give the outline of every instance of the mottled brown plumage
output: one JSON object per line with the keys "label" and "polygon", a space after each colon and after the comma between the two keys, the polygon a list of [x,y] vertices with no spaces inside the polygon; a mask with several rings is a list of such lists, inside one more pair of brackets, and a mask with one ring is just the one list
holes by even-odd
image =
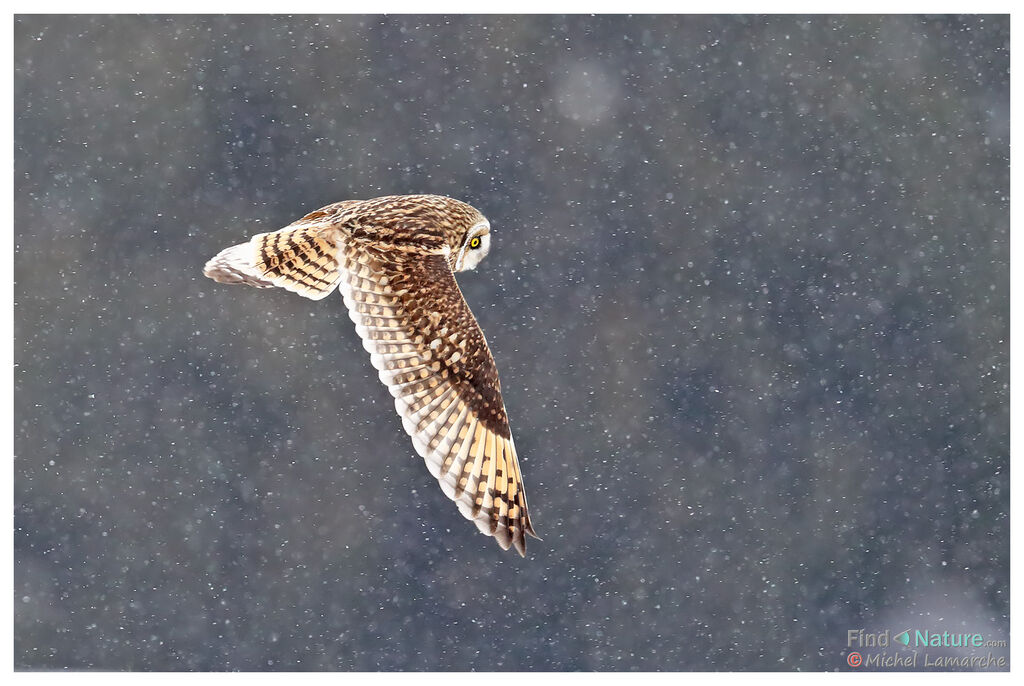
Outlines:
{"label": "mottled brown plumage", "polygon": [[417,450],[446,493],[483,533],[494,536],[505,550],[512,545],[525,556],[525,534],[533,535],[520,469],[501,394],[497,371],[489,347],[455,280],[453,272],[474,268],[489,251],[489,223],[478,211],[465,203],[443,196],[413,195],[340,202],[318,209],[279,231],[254,236],[249,242],[226,249],[207,263],[203,274],[222,283],[245,283],[260,288],[281,287],[317,301],[338,287],[378,374],[395,398],[396,408]]}

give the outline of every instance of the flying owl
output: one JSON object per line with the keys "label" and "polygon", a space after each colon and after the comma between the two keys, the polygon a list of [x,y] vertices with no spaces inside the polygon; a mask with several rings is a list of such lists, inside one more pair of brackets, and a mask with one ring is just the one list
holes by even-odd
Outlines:
{"label": "flying owl", "polygon": [[446,494],[483,533],[493,536],[504,550],[512,545],[525,557],[525,534],[536,536],[530,520],[520,468],[502,397],[495,363],[485,339],[454,278],[454,272],[474,269],[490,250],[490,224],[478,210],[453,198],[430,195],[406,195],[337,202],[312,212],[279,231],[254,235],[249,241],[223,250],[204,266],[204,275],[221,283],[283,288],[316,301],[338,288],[382,382],[389,388],[407,434]]}

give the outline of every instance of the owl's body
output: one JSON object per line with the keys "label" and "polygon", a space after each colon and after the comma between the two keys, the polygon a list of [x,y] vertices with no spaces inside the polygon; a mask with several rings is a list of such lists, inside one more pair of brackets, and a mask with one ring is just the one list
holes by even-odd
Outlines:
{"label": "owl's body", "polygon": [[335,203],[315,211],[279,231],[256,235],[250,241],[224,250],[206,264],[203,274],[222,283],[243,283],[260,288],[281,287],[317,301],[338,288],[382,382],[389,387],[406,431],[445,493],[483,533],[494,536],[504,550],[514,545],[525,556],[525,534],[533,535],[519,465],[501,394],[497,371],[487,343],[454,278],[454,272],[474,268],[490,250],[490,224],[477,210],[462,202],[442,196],[414,195]]}

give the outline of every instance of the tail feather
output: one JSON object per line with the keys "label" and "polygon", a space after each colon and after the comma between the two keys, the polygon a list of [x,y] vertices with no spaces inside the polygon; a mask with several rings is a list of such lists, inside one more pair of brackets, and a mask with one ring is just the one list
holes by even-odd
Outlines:
{"label": "tail feather", "polygon": [[315,228],[302,227],[255,235],[249,242],[224,249],[204,266],[204,275],[218,282],[231,284],[242,283],[259,288],[280,287],[316,301],[327,296],[336,288],[340,280],[340,273],[336,245]]}

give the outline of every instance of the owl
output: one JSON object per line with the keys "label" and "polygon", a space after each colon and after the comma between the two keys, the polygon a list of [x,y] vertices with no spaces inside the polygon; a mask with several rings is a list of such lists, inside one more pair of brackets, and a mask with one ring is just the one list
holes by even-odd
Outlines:
{"label": "owl", "polygon": [[223,250],[205,265],[204,275],[221,283],[285,289],[316,301],[338,289],[373,365],[393,396],[406,433],[447,496],[456,503],[461,513],[506,550],[512,545],[525,557],[526,534],[536,537],[528,512],[526,495],[493,357],[479,326],[462,295],[453,273],[475,268],[490,251],[490,224],[480,212],[462,201],[435,195],[409,195],[337,202],[317,210],[278,231],[256,235],[246,242]]}

